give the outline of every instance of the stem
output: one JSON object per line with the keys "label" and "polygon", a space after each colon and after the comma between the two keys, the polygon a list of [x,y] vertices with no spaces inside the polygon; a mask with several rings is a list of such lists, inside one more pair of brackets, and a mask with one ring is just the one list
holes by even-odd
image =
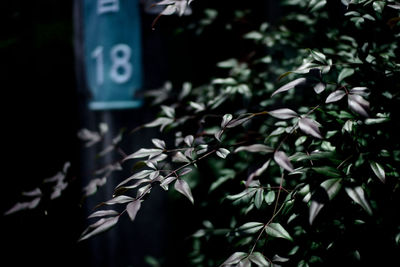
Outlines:
{"label": "stem", "polygon": [[252,254],[256,246],[262,235],[262,234],[265,230],[279,213],[283,209],[284,203],[281,205],[279,209],[277,209],[279,202],[280,194],[283,187],[282,188],[284,177],[284,173],[282,173],[279,189],[272,217],[269,220],[264,226],[261,230],[250,252],[250,254]]}

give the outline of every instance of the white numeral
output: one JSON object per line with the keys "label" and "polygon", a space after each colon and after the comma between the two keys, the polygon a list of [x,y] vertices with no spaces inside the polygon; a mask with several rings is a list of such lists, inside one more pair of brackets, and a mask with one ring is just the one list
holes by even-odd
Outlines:
{"label": "white numeral", "polygon": [[[128,45],[124,44],[118,44],[113,46],[110,52],[111,66],[109,75],[111,80],[117,84],[121,84],[127,82],[131,78],[132,72],[132,66],[130,62],[131,54],[131,49]],[[96,60],[96,81],[98,85],[102,85],[104,82],[104,60],[103,55],[104,55],[102,46],[99,46],[92,52],[91,56]]]}

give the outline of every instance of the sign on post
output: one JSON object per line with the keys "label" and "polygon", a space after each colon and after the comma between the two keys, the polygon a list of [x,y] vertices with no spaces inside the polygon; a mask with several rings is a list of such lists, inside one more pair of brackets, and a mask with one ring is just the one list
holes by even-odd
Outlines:
{"label": "sign on post", "polygon": [[141,101],[134,98],[134,94],[142,85],[141,37],[141,29],[139,5],[139,0],[84,0],[84,7],[83,11],[84,21],[83,25],[84,41],[85,67],[87,84],[92,95],[89,105],[90,109],[97,110],[134,108],[141,106]]}

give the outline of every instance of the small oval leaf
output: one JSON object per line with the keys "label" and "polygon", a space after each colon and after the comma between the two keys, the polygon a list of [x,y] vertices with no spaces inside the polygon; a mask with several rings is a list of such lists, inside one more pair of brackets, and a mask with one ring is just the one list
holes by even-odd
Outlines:
{"label": "small oval leaf", "polygon": [[346,94],[347,93],[343,90],[337,90],[333,92],[327,97],[327,98],[325,102],[326,103],[330,103],[338,101],[343,98]]}

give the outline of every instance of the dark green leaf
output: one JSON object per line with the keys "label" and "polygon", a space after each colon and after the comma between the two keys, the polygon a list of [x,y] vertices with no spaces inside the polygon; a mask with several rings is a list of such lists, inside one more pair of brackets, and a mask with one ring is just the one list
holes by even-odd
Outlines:
{"label": "dark green leaf", "polygon": [[370,166],[373,171],[378,178],[384,183],[385,183],[385,171],[382,166],[382,165],[376,162],[372,161],[370,161]]}
{"label": "dark green leaf", "polygon": [[247,257],[247,253],[243,252],[234,252],[229,258],[223,262],[221,266],[232,265],[238,264],[240,261],[246,257]]}
{"label": "dark green leaf", "polygon": [[312,169],[316,172],[325,176],[330,177],[341,177],[341,175],[340,171],[335,168],[328,166],[323,166],[321,167],[313,167]]}
{"label": "dark green leaf", "polygon": [[338,79],[338,83],[340,84],[345,78],[349,77],[355,73],[354,69],[346,68],[344,68],[344,70],[343,68],[339,74]]}
{"label": "dark green leaf", "polygon": [[256,194],[255,195],[254,199],[254,203],[257,209],[260,209],[262,205],[264,198],[264,189],[260,188],[262,189],[258,189]]}
{"label": "dark green leaf", "polygon": [[254,263],[258,266],[265,267],[269,266],[269,262],[268,262],[263,254],[259,252],[254,252],[248,257],[250,261]]}
{"label": "dark green leaf", "polygon": [[369,204],[365,198],[364,190],[360,187],[355,187],[357,188],[345,188],[346,192],[349,196],[352,199],[363,208],[366,210],[369,215],[372,215],[372,210]]}
{"label": "dark green leaf", "polygon": [[270,205],[274,202],[275,198],[275,191],[272,191],[272,190],[268,192],[265,197],[265,200],[268,205]]}
{"label": "dark green leaf", "polygon": [[293,241],[293,239],[287,231],[278,223],[270,223],[265,229],[266,233],[271,236],[279,238],[283,238],[289,240],[289,241]]}
{"label": "dark green leaf", "polygon": [[331,200],[337,195],[341,188],[341,183],[342,179],[340,178],[332,178],[334,179],[329,179],[321,183],[321,187],[325,189],[328,195],[330,201]]}
{"label": "dark green leaf", "polygon": [[235,153],[242,151],[253,152],[260,152],[271,153],[273,152],[273,148],[271,148],[265,145],[261,144],[252,144],[254,145],[246,146],[241,146],[235,149]]}
{"label": "dark green leaf", "polygon": [[248,222],[239,227],[238,230],[245,233],[252,234],[256,233],[257,232],[263,228],[264,224],[260,222]]}

